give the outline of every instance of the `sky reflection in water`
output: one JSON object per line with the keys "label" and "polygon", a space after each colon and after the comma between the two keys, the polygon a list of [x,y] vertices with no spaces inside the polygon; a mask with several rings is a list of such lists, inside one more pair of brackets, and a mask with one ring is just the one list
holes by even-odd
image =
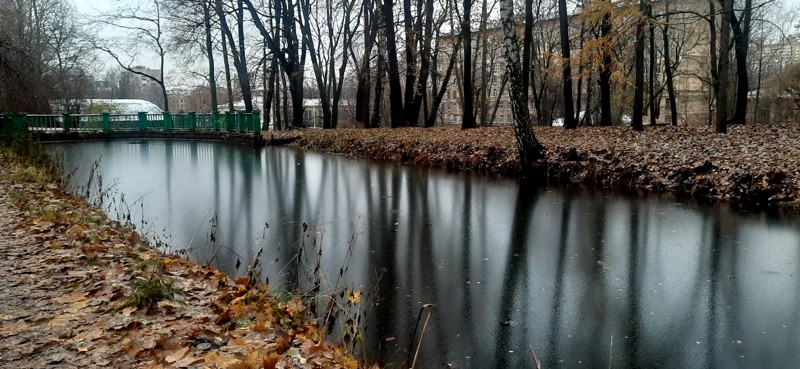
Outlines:
{"label": "sky reflection in water", "polygon": [[[513,180],[357,160],[280,148],[253,149],[219,143],[168,141],[120,141],[59,144],[51,146],[64,153],[66,169],[80,167],[72,182],[84,184],[90,163],[100,157],[105,183],[113,179],[137,218],[144,215],[154,236],[168,235],[172,248],[191,247],[191,257],[202,264],[208,261],[234,276],[240,276],[260,248],[264,248],[262,276],[273,285],[292,285],[297,277],[292,266],[298,243],[323,246],[322,264],[328,286],[335,284],[341,267],[348,269],[339,283],[379,292],[378,304],[369,308],[366,351],[370,357],[402,364],[421,303],[436,303],[421,352],[421,368],[440,368],[449,362],[457,368],[534,368],[531,348],[542,361],[542,368],[607,367],[622,368],[680,368],[793,367],[800,359],[800,284],[800,231],[795,220],[775,219],[763,214],[738,214],[723,207],[703,207],[654,197],[640,198],[604,192],[526,188]],[[208,240],[213,215],[219,219],[215,246]],[[311,227],[303,234],[302,223]]]}

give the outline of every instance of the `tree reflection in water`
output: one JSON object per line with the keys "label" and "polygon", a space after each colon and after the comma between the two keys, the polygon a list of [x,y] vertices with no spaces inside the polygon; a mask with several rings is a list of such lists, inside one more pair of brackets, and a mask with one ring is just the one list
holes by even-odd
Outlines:
{"label": "tree reflection in water", "polygon": [[[436,303],[421,349],[420,368],[440,368],[449,363],[458,368],[506,368],[533,367],[532,348],[546,367],[608,367],[648,368],[791,367],[800,360],[800,319],[797,307],[800,296],[800,232],[797,221],[761,213],[741,214],[722,206],[703,206],[656,197],[636,197],[607,192],[557,188],[537,188],[509,179],[425,169],[302,152],[287,148],[253,149],[217,143],[155,141],[62,143],[51,147],[63,152],[68,170],[102,157],[106,183],[118,179],[117,189],[130,200],[143,196],[144,216],[152,228],[168,232],[173,248],[192,247],[191,256],[201,263],[213,258],[215,265],[234,276],[242,275],[236,260],[246,265],[264,247],[262,275],[276,290],[308,279],[302,268],[292,271],[302,236],[322,249],[323,286],[341,282],[365,291],[378,290],[378,297],[368,309],[364,351],[369,357],[396,368],[408,358],[411,335],[421,304]],[[210,215],[218,214],[217,250],[209,246]],[[72,178],[74,184],[84,183],[89,168],[83,167]],[[304,235],[300,226],[305,222],[312,228]],[[142,217],[141,209],[132,209],[134,217]],[[346,252],[353,241],[352,257]]]}

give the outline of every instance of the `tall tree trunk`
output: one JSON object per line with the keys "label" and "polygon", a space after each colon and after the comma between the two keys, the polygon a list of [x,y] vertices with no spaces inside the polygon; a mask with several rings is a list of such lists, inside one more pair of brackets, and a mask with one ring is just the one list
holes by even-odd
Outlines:
{"label": "tall tree trunk", "polygon": [[716,98],[719,87],[718,60],[717,34],[716,19],[717,19],[716,14],[715,0],[709,0],[709,14],[711,15],[709,18],[709,46],[710,58],[709,63],[712,89],[713,89],[714,98]]}
{"label": "tall tree trunk", "polygon": [[[273,57],[270,64],[268,75],[265,79],[263,106],[264,106],[263,111],[264,126],[262,127],[265,131],[269,129],[271,114],[272,102],[275,95],[275,88],[276,76],[279,67],[276,58]],[[266,46],[265,47],[264,56],[266,60]],[[276,118],[278,115],[276,109]],[[272,128],[276,130],[276,127]],[[266,66],[266,61],[265,62],[265,68]]]}
{"label": "tall tree trunk", "polygon": [[372,116],[369,126],[371,128],[379,128],[381,119],[381,106],[383,98],[383,81],[385,70],[386,68],[384,66],[386,63],[383,56],[380,53],[378,56],[378,74],[375,81],[375,87]]}
{"label": "tall tree trunk", "polygon": [[758,112],[760,100],[762,81],[763,54],[764,43],[764,39],[762,38],[759,44],[759,59],[757,77],[757,82],[755,102],[754,110],[753,115],[753,121],[754,123],[758,122]]}
{"label": "tall tree trunk", "polygon": [[[278,82],[276,78],[279,66],[277,57],[273,55],[269,72],[268,81],[266,82],[267,86],[264,90],[264,95],[263,102],[264,108],[262,114],[264,120],[265,130],[269,129],[271,111],[274,95],[276,100],[274,112],[275,118],[274,130],[280,130],[280,111],[278,107],[280,106],[280,91],[277,91]],[[275,38],[280,39],[281,18],[275,14],[276,6],[270,7],[270,24],[275,31]],[[266,61],[267,50],[269,47],[267,40],[264,40],[264,57]],[[279,95],[275,96],[276,92]]]}
{"label": "tall tree trunk", "polygon": [[[581,107],[582,109],[583,79],[583,63],[578,63],[578,69],[577,74],[578,74],[576,103],[575,116],[576,124],[578,125],[582,124]],[[580,26],[579,41],[579,53],[578,57],[580,61],[582,51],[584,47],[585,26],[582,21]]]}
{"label": "tall tree trunk", "polygon": [[533,11],[533,0],[525,0],[525,18],[523,42],[522,71],[522,82],[525,87],[524,94],[525,92],[526,102],[528,99],[528,91],[530,87],[529,81],[531,65],[531,56],[532,38],[534,22]]}
{"label": "tall tree trunk", "polygon": [[744,8],[741,23],[733,11],[728,15],[730,20],[734,38],[735,54],[737,77],[736,100],[734,114],[731,120],[734,123],[744,124],[746,120],[749,87],[748,66],[747,60],[748,58],[750,39],[750,25],[752,17],[752,0],[746,0]]}
{"label": "tall tree trunk", "polygon": [[459,38],[453,48],[444,77],[443,78],[441,84],[437,93],[435,94],[431,109],[425,120],[425,128],[433,127],[436,119],[441,102],[446,92],[457,57],[458,52],[461,44],[461,39]]}
{"label": "tall tree trunk", "polygon": [[656,125],[657,108],[657,103],[655,93],[655,67],[656,63],[655,52],[655,26],[652,13],[652,4],[647,4],[647,18],[649,25],[649,50],[648,85],[649,105],[650,125]]}
{"label": "tall tree trunk", "polygon": [[663,42],[664,69],[666,74],[666,80],[670,110],[671,126],[677,126],[678,118],[676,99],[673,80],[673,65],[670,58],[670,45],[668,32],[670,21],[670,8],[669,6],[670,0],[665,0],[665,12],[666,14],[662,32]]}
{"label": "tall tree trunk", "polygon": [[[610,81],[612,72],[611,69],[612,64],[611,51],[608,47],[601,48],[603,64],[599,72],[600,114],[600,126],[612,126],[611,102]],[[606,8],[607,10],[603,17],[601,25],[601,36],[604,40],[610,37],[612,26],[610,9],[611,5],[607,3]]]}
{"label": "tall tree trunk", "polygon": [[574,118],[573,94],[572,75],[570,53],[569,22],[566,4],[566,0],[558,0],[559,22],[560,30],[561,55],[563,64],[562,73],[562,89],[564,102],[564,128],[569,129],[573,129],[577,127],[577,123]]}
{"label": "tall tree trunk", "polygon": [[229,55],[228,51],[226,38],[223,31],[222,40],[222,47],[223,61],[225,73],[226,86],[228,103],[228,111],[233,112],[235,111],[234,106],[234,100],[232,82],[230,65],[229,64]]}
{"label": "tall tree trunk", "polygon": [[433,18],[434,0],[425,0],[425,9],[424,14],[419,15],[424,18],[424,26],[417,31],[420,32],[420,68],[419,75],[416,82],[416,86],[413,90],[413,98],[411,104],[406,104],[406,111],[407,121],[412,125],[416,125],[419,119],[419,115],[423,100],[426,98],[426,88],[431,69],[431,45],[433,38]]}
{"label": "tall tree trunk", "polygon": [[[226,15],[222,8],[222,0],[216,0],[216,11],[220,23],[220,27],[223,33],[223,37],[227,37],[227,41],[231,48],[234,64],[239,82],[240,90],[245,106],[245,112],[252,112],[252,96],[250,86],[249,74],[247,68],[244,52],[244,45],[241,44],[237,46],[227,21]],[[241,15],[241,8],[237,10],[237,17]],[[237,20],[237,23],[243,23],[243,20]],[[241,0],[239,4],[241,7]]]}
{"label": "tall tree trunk", "polygon": [[[217,0],[216,5],[216,11],[220,23],[220,27],[223,33],[223,37],[227,37],[228,44],[230,45],[234,64],[239,82],[240,90],[245,107],[245,112],[252,112],[252,98],[249,75],[247,69],[244,46],[241,41],[238,48],[227,21],[226,15],[222,8],[222,0]],[[241,0],[237,3],[240,7],[237,10],[237,18],[240,18],[242,13]],[[237,19],[237,25],[243,23],[243,19]],[[243,30],[243,24],[239,27]],[[239,38],[242,39],[243,35]]]}
{"label": "tall tree trunk", "polygon": [[[520,161],[521,172],[528,172],[536,160],[544,159],[544,152],[534,134],[525,94],[523,90],[527,87],[522,84],[519,46],[514,22],[513,9],[513,0],[500,0],[500,7],[501,19],[504,38],[503,40],[506,59],[506,72],[510,79],[509,93],[512,113],[514,120],[514,130]],[[559,4],[564,3],[564,15],[566,15],[566,9],[565,0],[560,0]]]}
{"label": "tall tree trunk", "polygon": [[414,89],[410,87],[415,85],[417,69],[416,60],[416,56],[414,52],[416,48],[416,40],[418,36],[415,29],[411,9],[411,0],[403,0],[403,14],[405,41],[405,59],[406,65],[405,74],[403,116],[401,125],[406,126],[413,124],[407,115],[409,106],[411,105],[414,98]]}
{"label": "tall tree trunk", "polygon": [[245,104],[245,111],[249,113],[253,111],[253,106],[251,84],[250,77],[247,65],[247,61],[245,51],[244,28],[244,9],[242,0],[237,0],[237,22],[238,46],[239,48],[238,57],[240,61],[237,70],[239,77],[243,99]]}
{"label": "tall tree trunk", "polygon": [[328,85],[323,74],[323,62],[317,52],[315,44],[312,36],[310,8],[312,5],[307,1],[300,0],[299,3],[301,10],[301,18],[300,25],[302,36],[304,41],[305,49],[310,57],[312,62],[314,76],[316,80],[323,117],[323,128],[328,129],[332,128],[331,117],[331,110]]}
{"label": "tall tree trunk", "polygon": [[208,61],[209,75],[209,79],[211,112],[217,112],[218,108],[216,78],[214,60],[214,52],[212,43],[210,3],[207,1],[203,1],[202,5],[204,18],[205,46]]}
{"label": "tall tree trunk", "polygon": [[722,4],[722,17],[720,17],[721,24],[720,29],[719,52],[719,64],[718,71],[719,85],[717,91],[716,102],[716,116],[715,131],[718,133],[727,133],[728,97],[730,75],[729,71],[730,35],[730,20],[728,16],[733,10],[733,0],[721,0]]}
{"label": "tall tree trunk", "polygon": [[364,0],[362,6],[362,11],[364,15],[365,32],[364,33],[364,52],[362,60],[358,70],[358,83],[356,93],[355,121],[361,123],[364,128],[369,127],[370,107],[370,58],[377,31],[378,23],[375,17],[371,17],[370,8],[371,0]]}
{"label": "tall tree trunk", "polygon": [[[496,98],[497,101],[501,101],[503,93],[508,82],[508,77],[505,73],[501,79],[498,91],[498,95]],[[489,126],[493,125],[495,120],[497,111],[500,105],[501,104],[494,104],[493,108],[488,121]],[[531,126],[535,125],[531,120]]]}
{"label": "tall tree trunk", "polygon": [[[350,17],[355,6],[355,0],[345,1],[342,5],[345,9],[345,20],[342,31],[341,64],[339,65],[338,78],[334,74],[336,58],[335,59],[336,47],[330,50],[330,77],[332,99],[331,116],[331,128],[337,128],[339,116],[339,108],[348,60],[347,51],[352,49],[352,43],[355,31],[351,30]],[[329,20],[328,24],[329,40],[333,40],[335,36],[332,24]],[[333,17],[328,9],[329,19]],[[367,26],[365,23],[365,32]]]}
{"label": "tall tree trunk", "polygon": [[387,57],[388,73],[391,125],[392,129],[403,125],[403,116],[404,116],[402,96],[402,88],[400,82],[399,67],[394,26],[393,5],[393,0],[384,0],[382,10],[382,15],[384,19]]}
{"label": "tall tree trunk", "polygon": [[482,0],[480,29],[481,39],[481,82],[479,104],[480,117],[479,126],[486,126],[487,122],[487,114],[488,102],[487,98],[488,82],[489,77],[487,64],[488,44],[488,39],[489,39],[487,31],[488,11],[487,6],[488,0]]}
{"label": "tall tree trunk", "polygon": [[289,89],[292,101],[292,127],[304,127],[303,118],[303,70],[305,51],[299,56],[300,46],[295,25],[296,19],[294,12],[295,3],[284,4],[282,0],[275,0],[275,16],[282,17],[283,26],[283,44],[271,35],[261,20],[260,14],[253,5],[251,0],[242,0],[247,4],[252,20],[271,50],[273,57],[278,58],[279,63],[287,76]]}
{"label": "tall tree trunk", "polygon": [[[378,26],[377,43],[377,59],[378,67],[375,80],[374,104],[370,124],[371,129],[380,127],[381,115],[381,106],[383,98],[383,79],[387,72],[387,63],[384,56],[386,51],[387,37],[385,28]],[[382,18],[384,10],[386,10],[383,6],[380,11]],[[395,127],[394,121],[391,126]],[[385,22],[385,17],[383,17],[383,21]]]}
{"label": "tall tree trunk", "polygon": [[303,86],[304,79],[301,73],[292,73],[288,78],[289,89],[292,107],[292,126],[296,128],[299,127],[305,127],[304,116],[303,118],[304,108],[303,104],[304,100],[304,84]]}
{"label": "tall tree trunk", "polygon": [[472,52],[471,15],[471,0],[463,0],[463,4],[464,10],[462,26],[462,36],[464,45],[463,52],[463,84],[464,88],[462,96],[463,100],[462,119],[461,129],[476,128],[474,112],[474,91],[472,71]]}
{"label": "tall tree trunk", "polygon": [[644,95],[644,5],[644,0],[640,0],[638,17],[636,29],[635,54],[635,75],[634,96],[632,118],[632,128],[636,131],[643,131]]}
{"label": "tall tree trunk", "polygon": [[286,87],[285,74],[279,71],[278,73],[280,78],[276,79],[276,86],[275,90],[277,95],[276,98],[276,108],[275,113],[277,118],[276,122],[277,126],[277,130],[281,131],[289,125],[288,114],[288,105],[287,94],[288,88]]}

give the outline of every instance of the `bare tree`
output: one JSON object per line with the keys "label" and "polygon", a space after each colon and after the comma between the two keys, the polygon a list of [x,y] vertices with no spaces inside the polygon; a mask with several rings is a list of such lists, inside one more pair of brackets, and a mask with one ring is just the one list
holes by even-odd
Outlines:
{"label": "bare tree", "polygon": [[475,117],[473,113],[474,92],[472,70],[473,66],[472,61],[472,43],[471,20],[471,6],[472,0],[463,0],[464,13],[461,27],[462,29],[462,37],[464,45],[463,52],[463,97],[462,122],[461,129],[476,128]]}
{"label": "bare tree", "polygon": [[[748,66],[748,55],[750,43],[751,23],[752,19],[753,7],[752,0],[746,0],[740,17],[737,17],[731,5],[731,11],[726,15],[729,19],[733,33],[737,80],[736,99],[733,117],[730,119],[734,123],[745,123],[746,117],[749,87]],[[720,0],[724,4],[724,0]]]}
{"label": "bare tree", "polygon": [[[323,113],[323,128],[336,128],[339,114],[339,102],[341,97],[348,60],[347,54],[350,49],[355,33],[360,26],[361,17],[353,12],[356,4],[356,0],[348,0],[338,3],[327,0],[322,8],[324,14],[319,13],[320,8],[316,7],[317,11],[312,14],[312,6],[314,2],[310,0],[301,0],[299,3],[302,15],[300,28],[304,38],[304,42],[312,62]],[[325,20],[324,26],[321,25],[321,20]]]}
{"label": "bare tree", "polygon": [[213,36],[216,24],[212,16],[215,4],[213,0],[164,0],[164,6],[169,17],[170,46],[179,49],[183,55],[196,55],[205,57],[207,71],[203,73],[189,72],[194,77],[200,76],[207,82],[210,93],[209,111],[216,112],[218,105],[217,72],[215,64],[215,40]]}
{"label": "bare tree", "polygon": [[[111,57],[122,69],[156,83],[160,88],[163,99],[163,109],[169,112],[169,100],[165,84],[165,38],[162,31],[162,22],[161,3],[157,0],[148,2],[129,4],[103,15],[99,23],[125,33],[126,37],[122,38],[118,36],[102,38],[98,37],[95,47]],[[158,59],[159,69],[154,73],[150,73],[141,67],[142,59],[148,57],[142,54],[146,51],[155,53]]]}
{"label": "bare tree", "polygon": [[303,127],[303,103],[304,87],[303,83],[304,77],[303,69],[304,59],[300,52],[301,45],[297,35],[296,26],[295,5],[292,1],[274,0],[274,17],[280,17],[283,25],[279,38],[269,31],[276,30],[268,30],[262,20],[263,16],[253,4],[252,0],[243,0],[249,11],[254,24],[261,34],[263,39],[285,73],[288,78],[288,84],[292,102],[292,126]]}
{"label": "bare tree", "polygon": [[364,31],[363,32],[364,41],[363,48],[363,54],[359,63],[352,46],[354,45],[351,41],[350,53],[357,65],[358,81],[356,93],[356,99],[355,118],[356,122],[362,123],[364,127],[371,127],[368,122],[370,115],[370,70],[372,49],[375,43],[378,30],[378,18],[374,13],[374,1],[370,0],[362,0],[362,5],[361,12],[363,16]]}
{"label": "bare tree", "polygon": [[253,108],[251,84],[246,55],[246,49],[244,39],[244,10],[242,0],[237,0],[236,4],[234,8],[237,31],[237,39],[234,39],[233,33],[227,21],[227,10],[223,7],[222,0],[216,0],[215,9],[221,30],[232,52],[234,64],[239,82],[240,89],[246,112],[252,112]]}
{"label": "bare tree", "polygon": [[[446,1],[444,10],[439,18],[436,22],[432,36],[436,43],[431,54],[430,48],[424,52],[430,53],[430,95],[432,100],[430,103],[430,108],[427,107],[429,103],[427,94],[423,96],[426,107],[425,127],[433,127],[439,113],[439,109],[448,87],[461,45],[461,37],[454,35],[449,37],[458,37],[454,44],[449,39],[444,41],[440,30],[449,16],[452,25],[453,12],[455,12],[450,8],[456,6],[450,1]],[[444,69],[444,75],[440,77],[439,64],[438,62],[440,55],[444,54],[447,48],[442,46],[444,44],[450,45],[450,53],[447,65]],[[426,33],[430,34],[430,25],[426,25]],[[430,21],[432,21],[432,11],[428,16]]]}
{"label": "bare tree", "polygon": [[718,85],[716,91],[716,110],[715,131],[718,133],[727,133],[728,113],[729,85],[730,75],[729,70],[730,34],[731,30],[730,19],[727,15],[733,13],[733,0],[721,0],[723,16],[720,19],[719,57],[719,64],[717,69],[718,77]]}
{"label": "bare tree", "polygon": [[640,0],[639,5],[639,18],[637,22],[636,29],[635,54],[635,72],[634,99],[632,119],[631,123],[632,127],[635,131],[643,131],[644,95],[644,22],[645,22],[643,14],[645,5],[644,0]]}
{"label": "bare tree", "polygon": [[673,75],[674,65],[670,56],[671,48],[669,40],[670,15],[670,0],[665,0],[665,21],[662,27],[662,33],[663,47],[662,51],[664,60],[663,63],[666,76],[666,84],[668,92],[668,98],[670,110],[671,126],[677,126],[677,109],[676,96],[674,88]]}
{"label": "bare tree", "polygon": [[88,39],[70,4],[63,0],[16,0],[0,2],[0,87],[0,111],[18,111],[32,113],[43,113],[50,110],[50,100],[55,99],[63,100],[80,99],[90,93],[91,85],[87,69],[92,60],[88,48]]}
{"label": "bare tree", "polygon": [[574,113],[572,75],[570,51],[569,22],[569,16],[567,12],[566,0],[558,0],[560,35],[562,66],[562,80],[564,112],[564,127],[568,129],[576,128],[577,124]]}
{"label": "bare tree", "polygon": [[386,44],[389,90],[389,98],[391,121],[392,128],[404,125],[403,118],[404,114],[403,110],[402,93],[402,88],[400,83],[398,53],[397,52],[397,43],[395,35],[395,27],[393,9],[394,0],[383,0],[382,13],[384,20]]}

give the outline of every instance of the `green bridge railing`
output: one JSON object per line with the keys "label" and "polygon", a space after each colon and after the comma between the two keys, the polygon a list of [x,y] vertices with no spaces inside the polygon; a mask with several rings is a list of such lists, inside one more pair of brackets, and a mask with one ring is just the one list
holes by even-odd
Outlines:
{"label": "green bridge railing", "polygon": [[0,114],[0,133],[7,134],[20,134],[28,131],[51,132],[100,132],[133,131],[215,131],[246,133],[261,133],[261,128],[259,112],[250,113],[233,112],[223,113],[191,113],[181,114],[164,112],[155,114],[142,112],[135,114],[111,114],[107,113],[97,114]]}

